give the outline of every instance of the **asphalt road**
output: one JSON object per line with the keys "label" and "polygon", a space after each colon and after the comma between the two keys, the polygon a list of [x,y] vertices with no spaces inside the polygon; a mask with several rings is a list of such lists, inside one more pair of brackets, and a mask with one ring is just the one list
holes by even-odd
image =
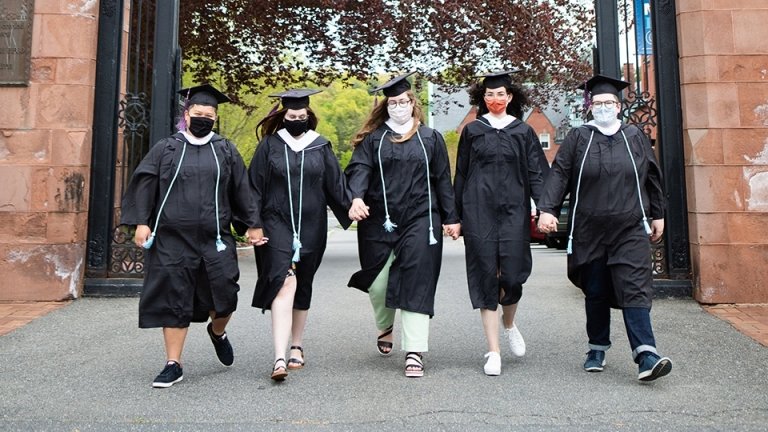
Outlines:
{"label": "asphalt road", "polygon": [[403,352],[381,359],[375,349],[376,332],[367,296],[345,285],[357,265],[355,232],[331,231],[327,253],[316,279],[315,292],[304,345],[307,367],[291,374],[283,384],[274,384],[268,377],[273,362],[269,316],[249,306],[257,272],[250,256],[241,260],[241,305],[228,330],[236,352],[235,365],[226,369],[218,363],[202,323],[192,326],[183,357],[185,380],[169,389],[151,389],[151,381],[163,366],[164,354],[160,330],[137,329],[137,298],[83,298],[0,338],[0,431],[115,431],[388,430],[622,431],[764,431],[768,429],[768,350],[702,310],[693,300],[659,299],[652,312],[659,350],[674,360],[672,375],[647,385],[637,381],[620,313],[614,313],[613,347],[608,353],[605,372],[588,374],[581,369],[586,348],[582,295],[565,278],[565,253],[534,246],[534,271],[525,289],[516,320],[529,348],[524,359],[512,359],[507,345],[502,345],[502,376],[486,378],[482,369],[485,345],[478,311],[472,310],[467,296],[463,243],[447,240],[424,378],[412,379],[403,377]]}

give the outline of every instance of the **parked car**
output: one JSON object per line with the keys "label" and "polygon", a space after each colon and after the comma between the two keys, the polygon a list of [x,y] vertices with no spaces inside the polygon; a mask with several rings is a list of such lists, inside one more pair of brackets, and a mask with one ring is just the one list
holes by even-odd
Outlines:
{"label": "parked car", "polygon": [[568,222],[569,200],[567,196],[561,208],[558,218],[558,231],[546,234],[544,243],[545,243],[547,247],[563,250],[567,248],[568,234]]}
{"label": "parked car", "polygon": [[545,244],[546,238],[545,234],[538,230],[538,224],[539,212],[535,205],[534,201],[531,199],[530,230],[530,243]]}

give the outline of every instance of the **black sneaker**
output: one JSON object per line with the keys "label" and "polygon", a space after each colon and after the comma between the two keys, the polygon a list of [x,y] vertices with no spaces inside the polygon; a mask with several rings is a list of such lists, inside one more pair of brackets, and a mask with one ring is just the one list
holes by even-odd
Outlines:
{"label": "black sneaker", "polygon": [[173,361],[169,361],[159,375],[154,380],[152,384],[153,388],[166,388],[170,387],[174,384],[183,380],[183,373],[181,365]]}
{"label": "black sneaker", "polygon": [[605,360],[605,351],[595,350],[590,350],[587,354],[587,358],[584,364],[584,370],[588,372],[602,372],[606,363]]}
{"label": "black sneaker", "polygon": [[234,361],[234,355],[232,346],[229,341],[226,332],[220,336],[214,335],[212,328],[212,323],[209,323],[207,327],[207,331],[212,342],[215,348],[216,353],[219,360],[223,365],[228,367],[232,365]]}
{"label": "black sneaker", "polygon": [[643,356],[640,361],[639,366],[639,372],[638,379],[642,381],[653,381],[670,373],[672,369],[672,363],[670,359],[666,357],[662,358],[655,354],[650,352],[648,352],[641,354]]}

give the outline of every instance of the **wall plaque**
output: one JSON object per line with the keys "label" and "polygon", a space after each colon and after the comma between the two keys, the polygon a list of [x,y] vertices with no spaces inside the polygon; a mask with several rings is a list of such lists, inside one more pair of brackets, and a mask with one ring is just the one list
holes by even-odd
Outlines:
{"label": "wall plaque", "polygon": [[1,0],[0,5],[0,86],[24,86],[28,85],[29,78],[34,7],[34,0]]}

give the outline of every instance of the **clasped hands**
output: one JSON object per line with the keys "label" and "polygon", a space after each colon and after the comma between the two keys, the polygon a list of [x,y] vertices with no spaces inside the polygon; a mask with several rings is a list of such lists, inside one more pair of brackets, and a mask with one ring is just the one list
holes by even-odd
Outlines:
{"label": "clasped hands", "polygon": [[[368,217],[370,208],[367,206],[361,198],[354,198],[348,212],[348,217],[354,221],[360,221]],[[461,223],[443,225],[444,232],[454,240],[456,240],[461,234],[461,226]]]}

